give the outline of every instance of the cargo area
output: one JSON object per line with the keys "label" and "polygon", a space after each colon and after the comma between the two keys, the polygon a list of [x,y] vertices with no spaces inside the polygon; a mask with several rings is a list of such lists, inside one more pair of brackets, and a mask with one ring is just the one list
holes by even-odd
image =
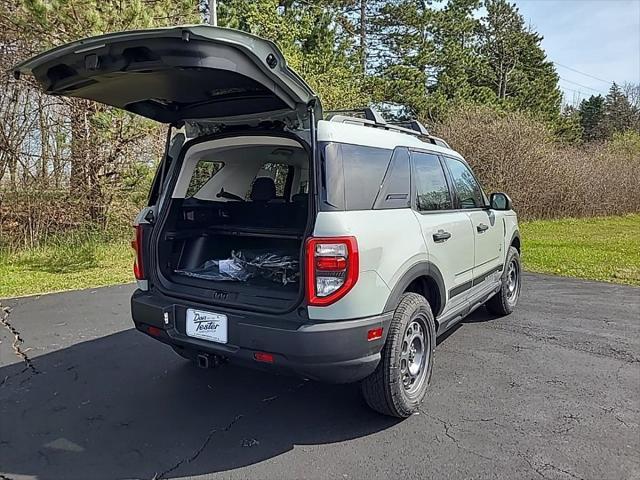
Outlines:
{"label": "cargo area", "polygon": [[211,299],[211,290],[217,291],[217,297],[243,304],[278,308],[287,306],[299,298],[301,291],[300,265],[309,211],[309,156],[300,143],[294,139],[265,136],[242,136],[197,143],[188,149],[178,170],[166,217],[158,238],[157,263],[162,277],[176,293],[181,291],[180,286],[187,287],[190,294]]}

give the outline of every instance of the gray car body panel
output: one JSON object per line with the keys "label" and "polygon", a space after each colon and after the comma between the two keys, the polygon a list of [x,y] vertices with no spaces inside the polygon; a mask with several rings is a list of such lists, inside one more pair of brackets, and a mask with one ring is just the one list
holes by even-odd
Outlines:
{"label": "gray car body panel", "polygon": [[77,41],[49,50],[14,67],[14,75],[31,74],[47,94],[84,98],[120,108],[165,123],[199,120],[220,123],[246,123],[269,120],[281,120],[292,126],[308,126],[310,105],[315,109],[316,118],[321,118],[321,105],[314,92],[286,63],[284,56],[273,42],[240,31],[203,25],[195,25],[107,34]]}

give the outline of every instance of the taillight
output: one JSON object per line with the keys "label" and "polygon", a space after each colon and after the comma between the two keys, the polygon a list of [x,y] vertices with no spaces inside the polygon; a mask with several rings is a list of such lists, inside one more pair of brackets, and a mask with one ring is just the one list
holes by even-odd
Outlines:
{"label": "taillight", "polygon": [[357,282],[359,271],[359,261],[356,237],[336,237],[334,238],[311,238],[307,240],[306,252],[307,294],[309,305],[316,306],[324,306],[335,302],[344,296]]}
{"label": "taillight", "polygon": [[135,277],[138,280],[144,280],[145,276],[142,259],[142,240],[143,234],[142,228],[139,224],[133,228],[135,228],[135,237],[131,243],[132,247],[135,251],[135,259],[133,268]]}

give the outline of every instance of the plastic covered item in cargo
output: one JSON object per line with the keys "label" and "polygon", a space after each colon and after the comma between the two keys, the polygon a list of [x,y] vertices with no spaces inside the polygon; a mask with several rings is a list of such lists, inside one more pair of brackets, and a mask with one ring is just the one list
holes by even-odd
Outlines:
{"label": "plastic covered item in cargo", "polygon": [[283,285],[299,281],[299,260],[292,256],[279,252],[259,250],[246,250],[244,251],[231,251],[231,258],[209,260],[197,268],[189,269],[176,269],[175,273],[191,277],[216,281],[237,281],[244,282],[257,277],[261,277]]}
{"label": "plastic covered item in cargo", "polygon": [[174,273],[190,277],[218,281],[245,281],[252,277],[251,273],[246,270],[243,265],[235,262],[234,259],[223,259],[219,260],[208,260],[203,264],[196,268],[190,269],[176,269]]}

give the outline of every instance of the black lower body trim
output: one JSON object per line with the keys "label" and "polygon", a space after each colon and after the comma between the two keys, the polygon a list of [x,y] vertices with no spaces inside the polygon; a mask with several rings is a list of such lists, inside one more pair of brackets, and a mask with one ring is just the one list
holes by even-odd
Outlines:
{"label": "black lower body trim", "polygon": [[490,289],[475,295],[475,296],[464,302],[455,310],[449,312],[443,316],[437,318],[439,325],[438,331],[437,332],[438,336],[442,334],[456,324],[464,319],[468,315],[487,301],[496,293],[501,289],[501,282],[498,282]]}
{"label": "black lower body trim", "polygon": [[478,276],[473,279],[473,286],[475,286],[485,281],[487,277],[496,272],[504,270],[503,269],[503,265],[501,264],[492,269]]}
{"label": "black lower body trim", "polygon": [[473,281],[468,281],[454,288],[449,291],[449,298],[452,298],[460,294],[469,289],[473,286]]}
{"label": "black lower body trim", "polygon": [[450,299],[483,282],[492,274],[498,271],[503,271],[503,265],[501,264],[475,277],[471,280],[464,283],[454,288],[449,291],[449,297]]}

